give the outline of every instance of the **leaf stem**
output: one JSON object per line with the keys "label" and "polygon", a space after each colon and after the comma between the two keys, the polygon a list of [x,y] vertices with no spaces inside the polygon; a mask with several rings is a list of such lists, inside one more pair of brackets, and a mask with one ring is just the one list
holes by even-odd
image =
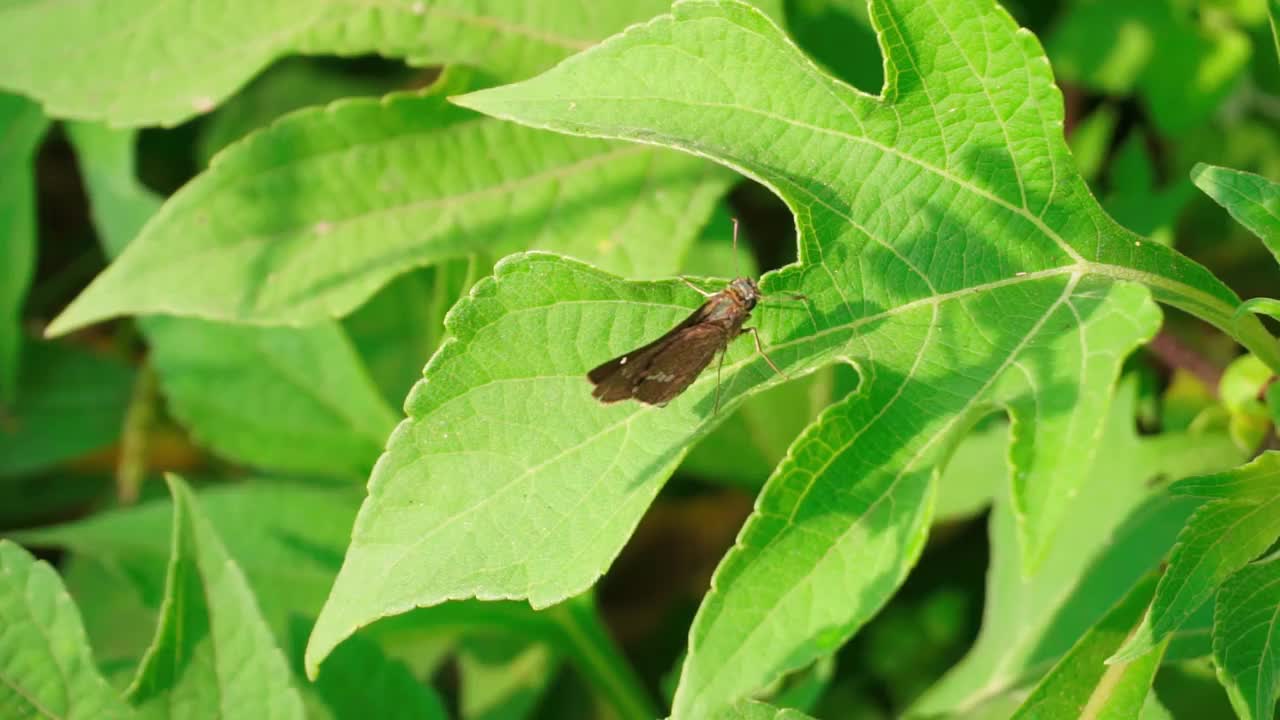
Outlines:
{"label": "leaf stem", "polygon": [[590,593],[567,600],[545,611],[557,620],[564,633],[566,651],[580,673],[613,708],[620,720],[651,720],[660,715],[630,664],[621,654],[600,619],[592,597]]}
{"label": "leaf stem", "polygon": [[133,505],[139,498],[141,485],[145,478],[148,438],[154,421],[157,395],[155,374],[149,362],[144,360],[138,371],[124,419],[120,454],[116,472],[117,497],[122,505]]}

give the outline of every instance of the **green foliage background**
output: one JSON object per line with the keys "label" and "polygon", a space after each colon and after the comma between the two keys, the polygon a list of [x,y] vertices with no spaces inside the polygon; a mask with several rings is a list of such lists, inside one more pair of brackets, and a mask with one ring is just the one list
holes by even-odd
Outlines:
{"label": "green foliage background", "polygon": [[[959,0],[705,0],[586,3],[573,0],[299,0],[230,6],[211,0],[0,1],[0,718],[490,718],[1273,717],[1280,692],[1280,459],[1276,443],[1280,240],[1280,69],[1277,0]],[[668,407],[594,403],[584,372],[670,328],[702,300],[677,275],[716,291],[736,272],[758,277],[766,294],[804,293],[805,303],[761,303],[752,320],[787,378],[776,376],[746,339]]]}

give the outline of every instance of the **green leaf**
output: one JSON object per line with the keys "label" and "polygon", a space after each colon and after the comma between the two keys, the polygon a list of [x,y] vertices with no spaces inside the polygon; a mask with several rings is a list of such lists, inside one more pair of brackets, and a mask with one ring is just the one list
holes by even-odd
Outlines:
{"label": "green leaf", "polygon": [[302,700],[290,683],[288,665],[260,612],[246,577],[228,553],[212,524],[202,513],[190,488],[174,474],[166,476],[173,499],[173,530],[165,593],[155,637],[127,694],[141,717],[189,720],[230,717],[303,718]]}
{"label": "green leaf", "polygon": [[396,94],[380,100],[356,99],[296,112],[225,150],[208,169],[171,198],[137,238],[48,328],[51,335],[121,314],[169,314],[255,324],[308,324],[347,314],[390,280],[410,269],[481,251],[492,256],[533,246],[570,253],[616,271],[639,275],[673,273],[733,175],[714,165],[676,153],[604,141],[565,138],[483,118],[448,103],[444,95],[469,83],[466,74],[455,73],[424,93]]}
{"label": "green leaf", "polygon": [[15,403],[8,411],[0,411],[0,476],[30,473],[111,445],[119,436],[134,377],[133,370],[120,362],[61,343],[29,342],[25,344],[22,383]]}
{"label": "green leaf", "polygon": [[76,608],[54,569],[44,562],[36,560],[23,549],[7,540],[0,539],[0,651],[0,716],[12,718],[53,718],[94,720],[134,717],[103,678],[96,667]]}
{"label": "green leaf", "polygon": [[35,267],[36,251],[34,157],[48,122],[36,105],[21,97],[0,93],[0,413],[15,400],[18,389],[19,362],[22,349],[21,310]]}
{"label": "green leaf", "polygon": [[156,6],[148,0],[95,0],[71,5],[23,0],[10,0],[0,5],[0,41],[8,50],[0,61],[0,85],[40,99],[52,115],[108,121],[113,125],[175,125],[198,113],[208,112],[274,59],[291,53],[400,56],[417,65],[464,64],[480,67],[503,79],[523,78],[620,29],[667,9],[666,0],[603,4],[586,13],[572,5],[542,3],[537,0],[505,0],[479,8],[466,0],[397,0],[371,5],[305,0],[283,0],[231,10],[219,0],[194,0],[178,5]]}
{"label": "green leaf", "polygon": [[460,680],[460,716],[469,720],[517,720],[528,716],[550,684],[560,663],[550,648],[542,644],[531,644],[515,637],[482,635],[465,639],[459,650],[457,661]]}
{"label": "green leaf", "polygon": [[374,74],[355,72],[325,59],[289,58],[274,64],[226,102],[200,124],[196,151],[198,164],[204,168],[219,151],[253,131],[266,126],[286,113],[309,106],[326,104],[347,97],[379,96],[402,88],[412,80],[409,70]]}
{"label": "green leaf", "polygon": [[396,422],[396,416],[368,377],[359,357],[339,325],[332,321],[300,329],[239,327],[195,320],[156,317],[146,319],[142,326],[152,345],[152,358],[174,415],[192,431],[194,438],[222,455],[268,469],[361,477],[371,468]]}
{"label": "green leaf", "polygon": [[807,715],[794,709],[784,708],[777,708],[764,703],[748,700],[743,700],[732,705],[724,707],[709,717],[713,720],[813,720]]}
{"label": "green leaf", "polygon": [[1191,175],[1194,182],[1200,189],[1230,213],[1232,217],[1260,238],[1280,263],[1280,184],[1251,173],[1201,163],[1194,167]]}
{"label": "green leaf", "polygon": [[[358,476],[372,467],[397,416],[374,386],[341,326],[331,320],[308,328],[260,328],[228,325],[196,320],[155,317],[139,321],[172,413],[205,445],[228,457],[265,468]],[[94,220],[110,253],[120,253],[161,203],[137,181],[133,170],[135,133],[112,131],[104,127],[80,123],[67,126],[77,152],[92,203]]]}
{"label": "green leaf", "polygon": [[[287,641],[292,616],[313,617],[321,605],[340,562],[340,553],[348,539],[359,496],[348,486],[324,488],[254,479],[201,492],[200,507],[249,581],[261,613],[283,643]],[[105,511],[76,522],[13,533],[14,538],[31,545],[64,547],[80,558],[96,561],[130,585],[141,605],[153,612],[159,608],[164,592],[164,570],[171,540],[173,507],[169,500],[156,500],[133,507]],[[119,617],[87,615],[88,630],[95,641],[110,634]],[[94,598],[82,597],[87,607]]]}
{"label": "green leaf", "polygon": [[[444,720],[448,717],[439,698],[431,688],[416,678],[405,663],[388,658],[376,642],[357,636],[336,651],[313,686],[336,720],[357,720],[370,717],[389,720]],[[294,622],[291,634],[297,651],[292,655],[300,659],[310,627],[309,622]]]}
{"label": "green leaf", "polygon": [[[839,644],[892,593],[922,546],[936,464],[959,433],[991,405],[1007,405],[1014,415],[1015,503],[1028,571],[1042,561],[1064,516],[1060,510],[1088,469],[1121,357],[1154,331],[1158,318],[1146,291],[1234,331],[1278,368],[1275,341],[1257,323],[1231,325],[1237,299],[1200,266],[1125,231],[1102,213],[1073,169],[1061,132],[1061,102],[1038,45],[991,2],[959,7],[937,1],[911,11],[891,2],[878,2],[872,13],[888,53],[884,98],[861,95],[821,74],[761,13],[739,2],[687,2],[526,82],[466,95],[457,102],[528,125],[675,147],[731,165],[774,189],[797,215],[800,263],[762,280],[765,293],[803,292],[808,304],[760,309],[758,326],[773,359],[795,376],[843,358],[860,366],[862,390],[811,427],[765,490],[756,515],[726,564],[697,626],[676,713],[712,708]],[[438,351],[373,476],[346,560],[308,648],[309,670],[343,637],[374,618],[459,597],[526,598],[539,607],[584,589],[605,569],[689,443],[706,432],[714,411],[715,376],[709,373],[667,408],[594,404],[580,376],[593,366],[669,329],[702,300],[676,283],[630,284],[567,260],[527,254],[507,260],[450,315],[456,340]],[[741,341],[730,351],[722,378],[725,414],[747,393],[779,382],[766,364]]]}
{"label": "green leaf", "polygon": [[1086,633],[1040,682],[1013,716],[1011,720],[1032,720],[1038,718],[1104,718],[1118,720],[1122,718],[1139,718],[1148,697],[1155,673],[1160,663],[1160,653],[1154,653],[1126,664],[1108,665],[1104,662],[1122,643],[1140,621],[1153,595],[1157,577],[1152,573],[1140,583],[1096,625]]}
{"label": "green leaf", "polygon": [[1248,36],[1226,23],[1196,22],[1190,4],[1176,0],[1113,3],[1100,0],[1088,0],[1070,4],[1070,10],[1056,25],[1046,44],[1056,71],[1063,80],[1115,96],[1140,92],[1161,132],[1177,135],[1202,124],[1216,111],[1247,68],[1251,47]]}
{"label": "green leaf", "polygon": [[388,402],[399,407],[415,382],[421,379],[423,366],[444,338],[444,318],[448,310],[478,279],[482,264],[486,272],[491,264],[474,257],[451,260],[397,277],[342,322],[373,379]]}
{"label": "green leaf", "polygon": [[1273,717],[1277,701],[1280,697],[1280,554],[1247,566],[1228,579],[1217,594],[1214,624],[1214,657],[1219,679],[1225,687],[1238,716],[1245,720],[1267,720]]}
{"label": "green leaf", "polygon": [[1061,657],[1164,557],[1195,505],[1189,498],[1173,498],[1150,486],[1168,476],[1227,468],[1240,461],[1242,454],[1225,434],[1166,433],[1158,435],[1138,435],[1135,425],[1137,383],[1130,379],[1122,383],[1102,431],[1102,443],[1083,485],[1064,507],[1077,521],[1066,525],[1040,570],[1029,579],[1019,572],[1022,564],[1010,502],[1007,464],[988,459],[997,490],[989,528],[991,553],[981,633],[968,655],[911,707],[912,712],[927,716],[969,713],[1035,679]]}
{"label": "green leaf", "polygon": [[1169,566],[1159,583],[1152,606],[1141,627],[1112,660],[1118,662],[1133,659],[1151,650],[1171,632],[1175,630],[1231,576],[1270,547],[1280,535],[1280,452],[1269,451],[1247,464],[1226,472],[1183,480],[1171,486],[1170,493],[1208,500],[1189,519],[1169,557]]}

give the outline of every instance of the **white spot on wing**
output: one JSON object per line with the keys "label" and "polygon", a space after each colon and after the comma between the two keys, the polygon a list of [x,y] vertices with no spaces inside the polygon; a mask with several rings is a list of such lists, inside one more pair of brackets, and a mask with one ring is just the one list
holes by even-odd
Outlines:
{"label": "white spot on wing", "polygon": [[625,356],[620,359],[620,365],[624,365],[628,362],[628,357]]}

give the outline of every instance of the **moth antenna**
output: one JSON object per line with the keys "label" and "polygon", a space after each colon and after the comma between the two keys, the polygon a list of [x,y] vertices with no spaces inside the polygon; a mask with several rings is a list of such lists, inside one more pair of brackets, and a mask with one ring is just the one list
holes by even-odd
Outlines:
{"label": "moth antenna", "polygon": [[731,219],[733,227],[732,236],[732,244],[734,263],[734,278],[741,277],[740,265],[738,251],[738,242],[739,220],[735,217]]}

